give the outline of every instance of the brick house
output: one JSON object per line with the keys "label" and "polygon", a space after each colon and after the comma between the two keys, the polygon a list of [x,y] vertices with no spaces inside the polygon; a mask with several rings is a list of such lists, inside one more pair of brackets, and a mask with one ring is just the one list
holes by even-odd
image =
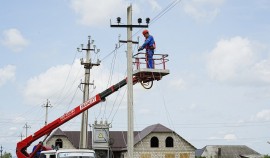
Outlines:
{"label": "brick house", "polygon": [[[160,124],[155,124],[145,128],[141,131],[134,131],[134,158],[195,158],[195,152],[196,148],[182,137],[172,130]],[[79,131],[63,131],[59,128],[55,130],[45,143],[48,146],[55,145],[53,146],[58,146],[61,148],[66,148],[73,149],[79,147]],[[127,140],[127,131],[109,131],[110,141],[110,157],[117,158],[123,158],[127,157],[127,148],[126,144]],[[89,131],[88,146],[92,149],[92,133],[93,132]]]}

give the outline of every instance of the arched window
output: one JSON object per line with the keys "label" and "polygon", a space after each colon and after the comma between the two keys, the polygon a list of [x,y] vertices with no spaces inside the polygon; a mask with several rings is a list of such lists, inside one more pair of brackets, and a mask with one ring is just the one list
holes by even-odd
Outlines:
{"label": "arched window", "polygon": [[167,137],[165,141],[166,145],[166,147],[174,147],[174,142],[172,137]]}
{"label": "arched window", "polygon": [[159,141],[157,137],[152,137],[151,140],[151,147],[159,147]]}
{"label": "arched window", "polygon": [[62,148],[63,147],[63,143],[62,139],[56,139],[55,144],[56,147]]}

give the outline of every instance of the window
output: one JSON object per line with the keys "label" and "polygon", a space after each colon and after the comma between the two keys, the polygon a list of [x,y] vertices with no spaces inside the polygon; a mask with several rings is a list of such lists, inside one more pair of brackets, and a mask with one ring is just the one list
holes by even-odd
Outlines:
{"label": "window", "polygon": [[62,139],[56,139],[55,144],[56,147],[62,148],[63,147],[63,143]]}
{"label": "window", "polygon": [[157,137],[152,137],[151,140],[151,147],[159,147],[159,141]]}
{"label": "window", "polygon": [[173,138],[171,137],[167,137],[165,141],[166,145],[166,147],[174,147],[174,145]]}

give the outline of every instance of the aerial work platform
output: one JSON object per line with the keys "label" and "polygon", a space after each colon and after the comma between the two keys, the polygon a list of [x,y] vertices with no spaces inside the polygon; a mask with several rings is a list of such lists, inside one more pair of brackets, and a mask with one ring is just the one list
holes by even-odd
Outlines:
{"label": "aerial work platform", "polygon": [[[147,60],[146,53],[143,53],[139,52],[133,56],[134,59],[135,69],[133,72],[133,76],[137,77],[140,82],[145,85],[149,85],[149,84],[148,82],[156,80],[158,81],[162,79],[162,77],[167,75],[170,73],[168,69],[166,69],[166,63],[170,60],[166,57],[168,57],[168,54],[154,54],[153,57],[153,63],[154,67],[153,69],[149,68],[147,68]],[[149,86],[151,88],[152,86],[153,85]],[[147,83],[148,83],[148,84],[144,84]]]}

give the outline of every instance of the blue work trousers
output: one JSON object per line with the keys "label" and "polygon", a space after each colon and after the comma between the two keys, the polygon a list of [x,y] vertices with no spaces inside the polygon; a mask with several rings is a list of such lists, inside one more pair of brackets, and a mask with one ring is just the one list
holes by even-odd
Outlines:
{"label": "blue work trousers", "polygon": [[151,49],[147,50],[146,54],[147,52],[147,68],[153,69],[154,67],[154,59],[153,61],[154,50],[149,50]]}

